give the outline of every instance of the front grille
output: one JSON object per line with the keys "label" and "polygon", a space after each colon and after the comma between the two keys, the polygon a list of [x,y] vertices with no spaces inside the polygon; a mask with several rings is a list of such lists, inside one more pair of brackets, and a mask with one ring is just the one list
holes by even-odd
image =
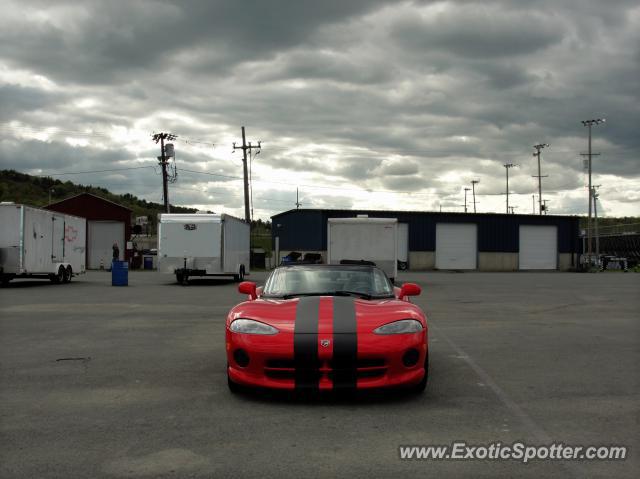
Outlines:
{"label": "front grille", "polygon": [[[264,374],[268,377],[274,379],[295,379],[295,360],[286,358],[272,358],[265,361]],[[368,378],[376,378],[384,376],[387,370],[387,366],[384,358],[359,358],[356,365],[357,369],[357,378],[367,379]],[[335,370],[333,360],[324,361],[320,359],[314,367],[309,368],[319,373],[321,377],[326,377],[333,380],[333,374]]]}

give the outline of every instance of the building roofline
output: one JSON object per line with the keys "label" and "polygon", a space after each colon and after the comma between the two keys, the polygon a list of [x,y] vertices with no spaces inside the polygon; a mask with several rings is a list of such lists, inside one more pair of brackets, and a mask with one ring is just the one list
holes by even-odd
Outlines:
{"label": "building roofline", "polygon": [[48,207],[64,203],[75,198],[83,196],[91,196],[96,198],[102,201],[109,203],[127,211],[132,212],[132,209],[100,196],[92,193],[86,192],[80,193],[61,200],[55,202],[46,206]]}
{"label": "building roofline", "polygon": [[550,215],[528,214],[510,214],[494,212],[485,212],[475,213],[469,212],[431,211],[409,210],[386,210],[364,209],[326,209],[322,208],[318,209],[308,208],[294,208],[271,216],[272,220],[281,216],[297,212],[309,212],[332,213],[330,212],[342,213],[365,214],[372,213],[379,214],[388,213],[389,215],[406,214],[421,214],[444,215],[475,216],[497,216],[520,217],[539,217],[577,218],[581,216],[577,215]]}

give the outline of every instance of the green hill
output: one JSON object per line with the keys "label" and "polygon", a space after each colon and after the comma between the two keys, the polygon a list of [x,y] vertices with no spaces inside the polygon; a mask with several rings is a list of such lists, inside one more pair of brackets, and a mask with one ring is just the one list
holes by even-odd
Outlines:
{"label": "green hill", "polygon": [[[62,181],[48,177],[33,176],[12,170],[0,170],[0,201],[10,201],[38,207],[43,207],[49,204],[49,193],[51,192],[51,202],[57,202],[84,192],[90,193],[130,208],[134,218],[138,216],[149,216],[153,219],[157,218],[157,214],[163,212],[164,208],[162,204],[150,202],[127,193],[122,195],[115,194],[104,188],[77,184],[67,181]],[[196,209],[171,205],[172,212],[181,213],[195,213]]]}
{"label": "green hill", "polygon": [[[146,216],[150,219],[151,233],[155,232],[157,214],[165,211],[162,204],[146,201],[128,193],[120,195],[112,193],[106,188],[76,184],[69,181],[62,181],[48,177],[33,176],[12,170],[0,170],[0,201],[9,201],[43,208],[49,204],[49,192],[51,192],[50,202],[57,202],[84,192],[90,193],[127,207],[131,209],[133,218],[140,216]],[[251,241],[252,247],[263,247],[270,255],[271,245],[271,223],[260,220],[254,220],[251,225],[252,235]],[[195,213],[197,209],[171,205],[171,213]]]}

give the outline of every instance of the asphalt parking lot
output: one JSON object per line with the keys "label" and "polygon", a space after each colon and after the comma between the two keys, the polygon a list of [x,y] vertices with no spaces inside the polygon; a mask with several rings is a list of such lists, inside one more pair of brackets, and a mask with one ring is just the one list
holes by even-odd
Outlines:
{"label": "asphalt parking lot", "polygon": [[[430,323],[431,376],[425,395],[375,394],[366,397],[305,400],[259,395],[232,396],[227,389],[225,373],[224,317],[229,308],[242,299],[232,282],[203,282],[186,287],[175,285],[172,277],[150,272],[130,272],[129,287],[111,287],[109,273],[89,272],[68,285],[52,285],[45,281],[16,281],[0,291],[0,478],[65,477],[366,477],[496,477],[637,477],[640,415],[640,275],[631,273],[576,274],[566,273],[406,273],[400,277],[423,285],[423,295],[414,300],[428,313]],[[514,461],[400,461],[399,445],[446,445],[459,439],[471,444],[526,442],[537,445],[553,442],[576,445],[630,445],[630,457],[623,462],[533,462],[525,465]],[[258,283],[266,275],[253,274]]]}

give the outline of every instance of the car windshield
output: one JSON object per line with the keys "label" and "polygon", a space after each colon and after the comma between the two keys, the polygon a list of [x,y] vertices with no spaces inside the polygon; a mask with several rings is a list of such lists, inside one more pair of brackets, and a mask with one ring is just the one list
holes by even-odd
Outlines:
{"label": "car windshield", "polygon": [[352,295],[367,298],[393,297],[393,286],[384,273],[375,267],[359,267],[336,265],[334,266],[301,266],[277,268],[268,278],[263,290],[263,296],[270,297],[289,297],[319,295]]}

